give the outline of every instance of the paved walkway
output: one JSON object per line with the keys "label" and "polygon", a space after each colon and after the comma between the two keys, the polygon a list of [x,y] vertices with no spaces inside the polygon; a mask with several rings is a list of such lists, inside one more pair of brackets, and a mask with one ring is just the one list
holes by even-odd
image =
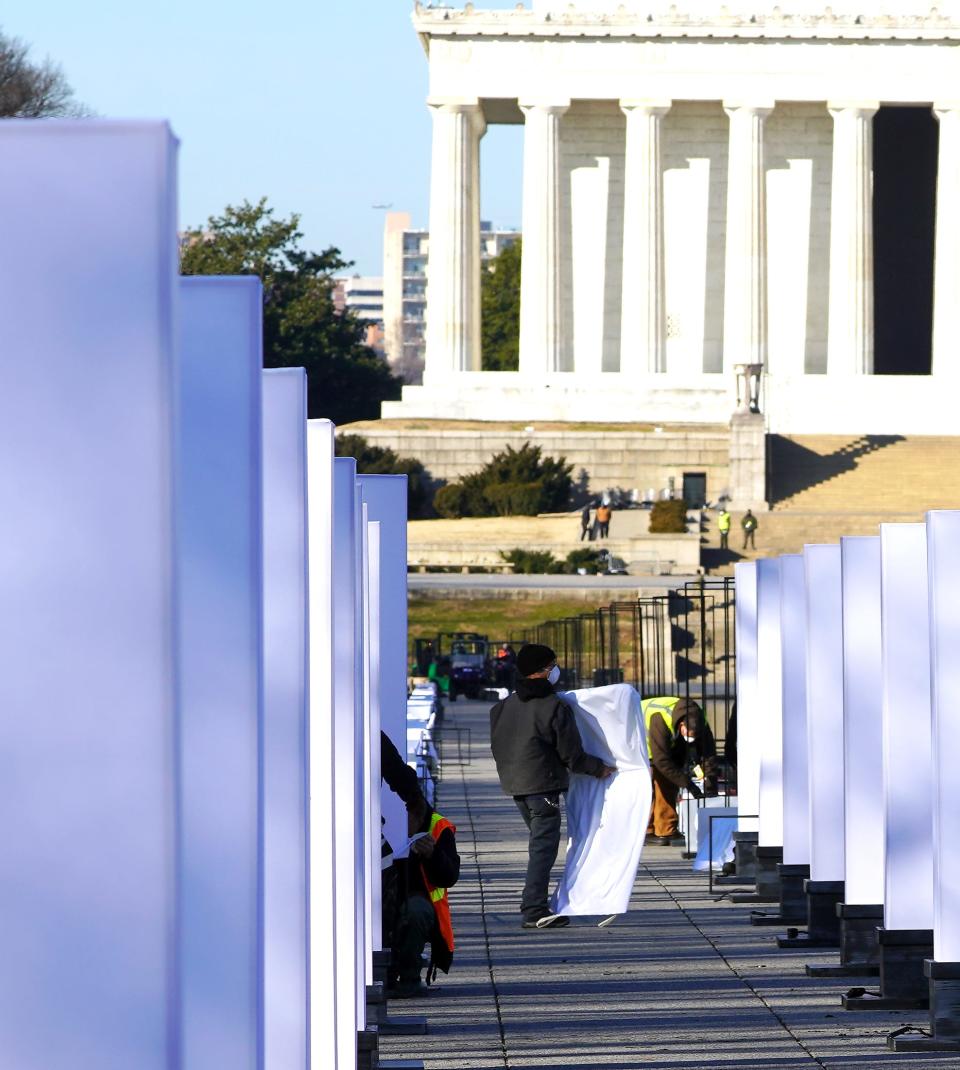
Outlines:
{"label": "paved walkway", "polygon": [[773,930],[749,926],[748,908],[709,898],[705,876],[694,876],[675,848],[645,848],[629,913],[611,928],[597,929],[590,919],[576,919],[566,930],[520,930],[518,908],[525,858],[524,828],[512,801],[501,794],[488,747],[487,704],[461,702],[448,707],[445,751],[453,754],[453,729],[471,730],[472,762],[460,768],[447,763],[439,797],[439,809],[457,825],[463,873],[451,896],[458,947],[453,971],[426,1000],[390,1006],[393,1013],[427,1013],[431,1030],[426,1037],[383,1038],[383,1057],[423,1058],[426,1070],[535,1068],[542,1070],[669,1068],[725,1070],[773,1067],[783,1070],[931,1067],[958,1067],[954,1056],[905,1056],[886,1053],[884,1034],[906,1022],[926,1025],[924,1014],[845,1012],[839,997],[856,979],[830,983],[806,978],[802,966],[809,961],[834,962],[837,954],[776,951]]}

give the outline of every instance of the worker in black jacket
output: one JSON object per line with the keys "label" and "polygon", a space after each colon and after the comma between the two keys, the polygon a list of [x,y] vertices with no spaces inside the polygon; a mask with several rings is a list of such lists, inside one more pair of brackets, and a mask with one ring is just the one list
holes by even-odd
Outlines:
{"label": "worker in black jacket", "polygon": [[381,776],[388,786],[407,806],[421,794],[419,782],[416,772],[403,759],[389,736],[381,728]]}
{"label": "worker in black jacket", "polygon": [[560,677],[555,652],[545,645],[526,644],[517,652],[517,691],[491,708],[491,746],[503,792],[512,796],[529,831],[528,864],[521,904],[523,928],[547,928],[568,924],[568,918],[551,913],[547,904],[550,873],[558,853],[561,833],[560,794],[568,789],[570,772],[592,775],[602,779],[616,771],[598,758],[585,753],[572,710],[553,690]]}

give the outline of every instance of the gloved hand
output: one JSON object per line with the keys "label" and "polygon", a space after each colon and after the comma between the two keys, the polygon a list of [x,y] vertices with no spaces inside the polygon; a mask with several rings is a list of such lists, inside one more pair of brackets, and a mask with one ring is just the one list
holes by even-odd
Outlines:
{"label": "gloved hand", "polygon": [[693,797],[698,800],[703,798],[703,792],[693,779],[689,779],[688,782],[688,790]]}

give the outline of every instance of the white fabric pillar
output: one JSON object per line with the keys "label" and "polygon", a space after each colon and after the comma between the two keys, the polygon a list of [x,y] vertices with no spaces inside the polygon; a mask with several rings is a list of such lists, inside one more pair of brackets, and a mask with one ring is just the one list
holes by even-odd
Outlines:
{"label": "white fabric pillar", "polygon": [[0,202],[4,206],[0,266],[0,501],[4,517],[0,565],[0,736],[3,748],[0,809],[5,816],[0,868],[0,916],[2,920],[0,1061],[9,1068],[160,1070],[179,1065],[180,1009],[175,974],[178,807],[176,765],[174,546],[174,389],[177,377],[176,142],[165,123],[82,120],[0,123]]}
{"label": "white fabric pillar", "polygon": [[738,364],[767,365],[766,215],[766,185],[764,165],[764,122],[775,106],[770,102],[761,104],[724,102],[724,109],[729,118],[729,140],[724,307],[724,369],[731,384],[734,366]]}
{"label": "white fabric pillar", "polygon": [[[308,458],[307,472],[309,609],[309,715],[308,764],[309,953],[310,1045],[311,1069],[338,1067],[338,1002],[345,998],[352,1009],[352,987],[341,993],[338,983],[337,854],[333,838],[336,821],[333,768],[334,740],[333,485],[334,444],[332,424],[326,420],[309,420],[307,432]],[[356,1050],[356,1026],[347,1038]]]}
{"label": "white fabric pillar", "polygon": [[879,105],[875,102],[862,103],[830,103],[828,107],[834,123],[832,178],[827,372],[832,375],[872,374],[874,365],[873,224],[872,213],[872,122]]}
{"label": "white fabric pillar", "polygon": [[841,538],[841,575],[843,610],[843,728],[845,849],[845,901],[849,904],[870,905],[883,903],[884,877],[883,853],[884,845],[883,807],[880,789],[883,775],[882,744],[880,541],[878,536]]}
{"label": "white fabric pillar", "polygon": [[432,376],[480,369],[480,239],[479,140],[486,128],[479,101],[430,99],[433,127],[429,223],[430,231],[427,271],[427,308],[425,330],[425,374]]}
{"label": "white fabric pillar", "polygon": [[306,815],[307,670],[306,377],[302,368],[277,368],[263,371],[264,643],[263,815],[264,833],[264,1059],[267,1070],[280,1066],[306,1070],[308,1046]]}
{"label": "white fabric pillar", "polygon": [[[406,717],[407,675],[407,477],[400,475],[362,475],[358,477],[370,521],[378,523],[380,532],[379,657],[380,728],[388,735],[402,756],[407,754]],[[380,793],[380,808],[384,820],[383,831],[392,846],[399,847],[407,837],[406,810],[399,798],[383,783]]]}
{"label": "white fabric pillar", "polygon": [[[760,748],[762,736],[761,715],[757,692],[757,562],[743,562],[735,564],[736,615],[735,619],[736,641],[736,664],[738,759],[737,768],[738,812],[743,815],[757,815],[759,811]],[[739,831],[755,831],[758,826],[756,817],[741,817],[738,821]]]}
{"label": "white fabric pillar", "polygon": [[933,113],[939,121],[939,149],[936,209],[935,269],[932,360],[931,374],[956,379],[960,372],[960,243],[957,238],[960,233],[960,103],[935,104]]}
{"label": "white fabric pillar", "polygon": [[842,881],[844,877],[844,832],[843,685],[842,617],[840,549],[839,545],[806,545],[803,550],[807,604],[807,716],[809,797],[811,829],[811,879],[817,881]]}
{"label": "white fabric pillar", "polygon": [[365,883],[365,927],[366,933],[365,984],[373,984],[373,951],[382,949],[381,845],[380,783],[381,779],[380,714],[380,682],[381,676],[380,653],[380,523],[369,519],[369,509],[365,501],[363,507],[365,531],[364,598],[364,747],[366,759],[363,791],[365,806],[365,850],[367,879]]}
{"label": "white fabric pillar", "polygon": [[930,625],[932,720],[934,868],[934,959],[939,962],[960,963],[960,902],[956,893],[960,885],[960,855],[956,849],[960,839],[960,807],[956,804],[960,779],[956,759],[956,741],[960,736],[960,656],[960,615],[957,611],[960,600],[960,510],[927,512],[928,581]]}
{"label": "white fabric pillar", "polygon": [[[780,559],[762,559],[757,562],[757,650],[758,672],[757,700],[760,712],[760,726],[759,845],[769,847],[783,845],[782,682],[780,612]],[[738,743],[741,732],[738,724]]]}
{"label": "white fabric pillar", "polygon": [[806,685],[806,604],[803,557],[797,554],[781,556],[780,566],[783,738],[783,860],[785,864],[806,865],[810,860],[810,840]]}
{"label": "white fabric pillar", "polygon": [[333,534],[333,750],[329,756],[335,785],[333,847],[336,860],[336,908],[337,1044],[337,1070],[351,1070],[356,1064],[356,1032],[364,1026],[365,1001],[359,995],[363,972],[358,941],[363,924],[364,813],[357,786],[363,782],[362,691],[360,629],[361,505],[354,458],[338,457],[334,459]]}
{"label": "white fabric pillar", "polygon": [[884,927],[893,930],[928,930],[933,928],[933,816],[930,689],[930,661],[926,529],[924,524],[882,524],[880,528],[882,584],[881,610],[882,626],[883,779],[885,818],[885,853]]}
{"label": "white fabric pillar", "polygon": [[521,263],[520,349],[520,371],[533,378],[567,369],[568,347],[564,335],[560,291],[560,123],[570,101],[549,103],[520,100],[519,105],[525,116],[522,206],[523,245]]}
{"label": "white fabric pillar", "polygon": [[177,523],[178,557],[177,575],[180,832],[179,988],[183,1017],[180,1028],[182,1070],[205,1070],[212,1066],[257,1066],[261,1040],[262,941],[260,836],[263,614],[261,477],[262,289],[258,278],[180,278],[181,373],[178,380]]}
{"label": "white fabric pillar", "polygon": [[663,187],[661,141],[662,118],[670,110],[671,102],[622,100],[619,105],[626,117],[624,196],[622,310],[620,370],[635,379],[640,374],[666,372],[665,323]]}

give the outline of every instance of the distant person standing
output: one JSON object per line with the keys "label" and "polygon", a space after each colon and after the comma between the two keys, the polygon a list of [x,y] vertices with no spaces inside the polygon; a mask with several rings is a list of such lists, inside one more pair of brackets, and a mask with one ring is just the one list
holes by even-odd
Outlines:
{"label": "distant person standing", "polygon": [[580,542],[586,537],[590,535],[591,523],[591,512],[590,505],[588,502],[583,508],[581,515],[581,523]]}
{"label": "distant person standing", "polygon": [[747,549],[748,545],[755,550],[755,535],[758,525],[757,519],[752,513],[752,511],[748,509],[741,521],[741,525],[744,535],[743,549]]}
{"label": "distant person standing", "polygon": [[607,538],[609,534],[609,528],[612,511],[610,507],[607,503],[603,503],[596,509],[596,518],[597,534],[599,538]]}
{"label": "distant person standing", "polygon": [[727,509],[723,508],[718,517],[718,529],[720,536],[720,549],[724,550],[728,549],[728,541],[732,520],[731,515]]}

